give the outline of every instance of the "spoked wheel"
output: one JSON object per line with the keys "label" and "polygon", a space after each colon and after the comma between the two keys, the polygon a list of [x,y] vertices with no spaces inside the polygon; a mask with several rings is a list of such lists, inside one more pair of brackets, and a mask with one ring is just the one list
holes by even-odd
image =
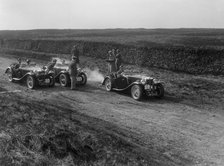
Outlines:
{"label": "spoked wheel", "polygon": [[35,87],[35,80],[34,76],[29,75],[28,77],[27,75],[27,82],[26,80],[27,86],[29,89],[34,89]]}
{"label": "spoked wheel", "polygon": [[68,86],[69,80],[69,76],[66,74],[60,74],[59,79],[60,85],[64,87]]}
{"label": "spoked wheel", "polygon": [[8,80],[11,82],[13,82],[12,71],[11,69],[8,69],[6,73],[8,77]]}
{"label": "spoked wheel", "polygon": [[143,94],[143,90],[141,86],[139,85],[133,85],[131,89],[131,94],[133,99],[138,100],[140,100],[142,98]]}
{"label": "spoked wheel", "polygon": [[105,81],[105,89],[108,91],[112,91],[112,84],[111,79],[107,78]]}
{"label": "spoked wheel", "polygon": [[81,85],[85,85],[87,82],[87,77],[85,73],[81,73],[80,76],[81,77],[82,77]]}
{"label": "spoked wheel", "polygon": [[159,83],[157,86],[157,97],[160,98],[164,97],[164,89],[163,85]]}
{"label": "spoked wheel", "polygon": [[50,82],[49,87],[54,87],[55,83],[55,79],[54,76],[50,76]]}

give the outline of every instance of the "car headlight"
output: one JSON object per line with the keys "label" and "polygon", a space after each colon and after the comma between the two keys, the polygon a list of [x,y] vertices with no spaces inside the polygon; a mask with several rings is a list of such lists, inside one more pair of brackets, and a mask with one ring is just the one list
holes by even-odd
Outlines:
{"label": "car headlight", "polygon": [[147,79],[146,78],[142,78],[141,81],[142,84],[146,84]]}
{"label": "car headlight", "polygon": [[153,81],[155,83],[160,83],[160,81],[159,80],[154,78]]}

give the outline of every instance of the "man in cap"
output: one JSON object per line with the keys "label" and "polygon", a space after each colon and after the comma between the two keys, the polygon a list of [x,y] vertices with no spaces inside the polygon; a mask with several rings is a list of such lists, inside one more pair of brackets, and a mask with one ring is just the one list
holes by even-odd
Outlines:
{"label": "man in cap", "polygon": [[115,63],[116,69],[118,72],[122,63],[122,60],[121,55],[119,49],[117,49],[116,52]]}
{"label": "man in cap", "polygon": [[30,65],[31,60],[29,59],[26,60],[27,65]]}
{"label": "man in cap", "polygon": [[76,84],[77,70],[77,57],[76,56],[72,56],[72,60],[70,64],[69,65],[69,71],[71,82],[71,90],[75,90],[76,88]]}
{"label": "man in cap", "polygon": [[78,66],[79,68],[79,55],[80,53],[78,47],[75,45],[74,45],[71,51],[71,55],[76,57],[77,68]]}

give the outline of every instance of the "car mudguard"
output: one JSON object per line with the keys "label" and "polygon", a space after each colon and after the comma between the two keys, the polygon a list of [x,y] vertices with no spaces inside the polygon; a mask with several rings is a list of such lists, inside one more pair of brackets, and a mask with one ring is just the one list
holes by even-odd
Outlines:
{"label": "car mudguard", "polygon": [[131,84],[124,88],[123,89],[113,88],[113,90],[118,91],[122,91],[126,90],[130,88],[134,85],[139,85],[143,86],[141,82],[139,81],[138,81],[131,83]]}
{"label": "car mudguard", "polygon": [[23,76],[20,78],[13,78],[13,80],[18,81],[22,81],[23,80],[29,75],[35,76],[36,75],[32,72],[29,72],[27,73]]}
{"label": "car mudguard", "polygon": [[105,85],[105,80],[107,79],[111,79],[112,80],[114,79],[110,76],[106,76],[103,81],[102,84],[103,85]]}
{"label": "car mudguard", "polygon": [[64,70],[60,71],[55,77],[55,79],[59,79],[60,74],[68,74],[69,75],[68,71]]}
{"label": "car mudguard", "polygon": [[5,70],[5,74],[6,73],[10,70],[13,70],[11,69],[13,68],[9,67]]}

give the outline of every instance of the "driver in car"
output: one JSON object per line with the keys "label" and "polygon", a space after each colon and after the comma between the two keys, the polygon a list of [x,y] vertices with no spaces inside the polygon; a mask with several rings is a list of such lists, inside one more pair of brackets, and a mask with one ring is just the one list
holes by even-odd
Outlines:
{"label": "driver in car", "polygon": [[16,59],[18,60],[18,63],[14,63],[12,69],[13,67],[13,72],[17,74],[15,75],[20,75],[20,71],[21,63],[22,62],[21,58]]}
{"label": "driver in car", "polygon": [[116,73],[118,78],[119,77],[120,77],[124,75],[124,68],[122,64],[119,68],[119,69]]}
{"label": "driver in car", "polygon": [[16,59],[18,60],[18,63],[15,64],[14,69],[19,69],[21,65],[21,58]]}
{"label": "driver in car", "polygon": [[52,62],[48,63],[46,67],[46,71],[47,73],[52,70],[53,70],[53,69],[57,62],[57,59],[53,59]]}

